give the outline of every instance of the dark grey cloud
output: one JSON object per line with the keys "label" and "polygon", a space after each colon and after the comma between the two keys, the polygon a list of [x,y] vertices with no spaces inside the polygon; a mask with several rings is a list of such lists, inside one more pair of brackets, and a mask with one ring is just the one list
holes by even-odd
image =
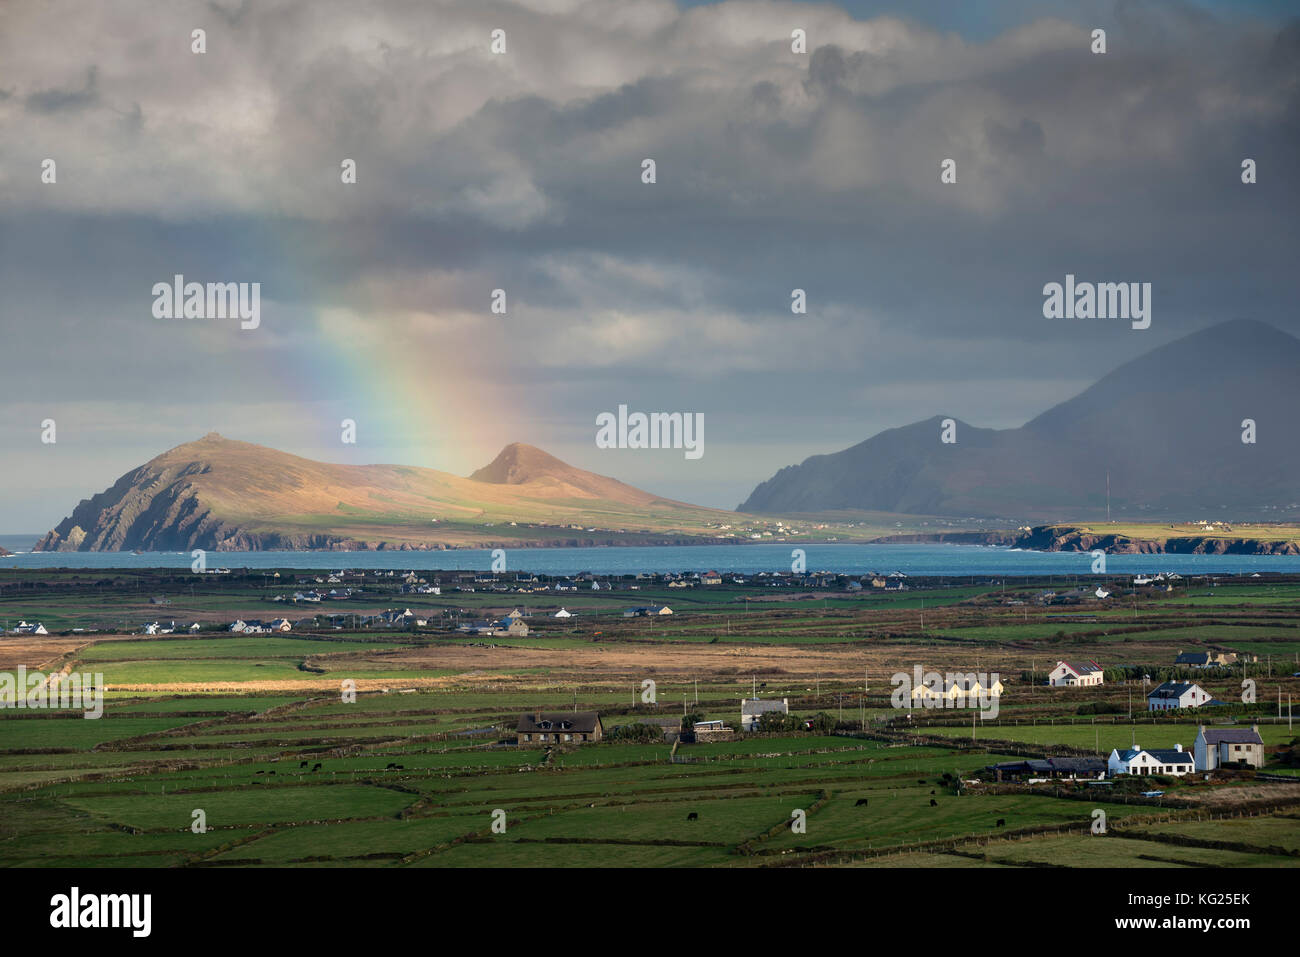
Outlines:
{"label": "dark grey cloud", "polygon": [[[679,496],[730,506],[777,467],[934,413],[957,414],[976,425],[1016,426],[1134,355],[1215,321],[1248,316],[1298,332],[1295,228],[1300,24],[1218,19],[1181,3],[1119,3],[1107,8],[1108,54],[1088,53],[1089,23],[1041,17],[977,43],[891,17],[859,22],[830,6],[734,3],[683,11],[665,3],[480,3],[352,5],[288,0],[273,4],[119,4],[86,12],[67,29],[68,4],[15,3],[0,49],[0,124],[13,133],[0,142],[0,322],[5,341],[0,370],[14,397],[0,423],[4,446],[26,450],[42,413],[27,397],[57,394],[79,448],[86,492],[105,484],[140,456],[213,429],[306,452],[338,405],[372,404],[385,367],[418,358],[453,391],[493,390],[493,407],[513,410],[476,430],[478,444],[434,460],[398,410],[365,434],[384,438],[374,455],[470,471],[512,438],[539,443],[582,464]],[[712,445],[701,464],[600,458],[587,435],[595,412],[619,404],[705,411]],[[149,287],[173,275],[263,282],[265,328],[246,336],[149,320]],[[1042,287],[1065,276],[1152,282],[1156,306],[1151,330],[1042,320]],[[41,503],[48,526],[66,510],[38,471],[27,487],[8,476],[0,529]],[[348,347],[371,343],[371,376],[311,365]],[[503,286],[511,297],[509,321],[485,322],[488,292]],[[488,31],[507,29],[509,54],[487,53]],[[42,158],[59,159],[58,186],[39,182]],[[792,27],[808,29],[810,54],[789,52]],[[340,187],[342,158],[358,161],[358,184]],[[807,290],[809,315],[790,315],[790,291]],[[190,30],[208,30],[208,54],[189,53]],[[1259,184],[1240,184],[1242,158],[1258,161]],[[957,185],[940,184],[940,161],[957,161]],[[644,157],[657,160],[658,183],[639,182]]]}
{"label": "dark grey cloud", "polygon": [[86,72],[86,80],[84,86],[78,89],[59,89],[55,88],[38,90],[27,95],[25,99],[25,106],[30,112],[46,114],[62,112],[78,111],[99,103],[99,96],[97,88],[97,67],[91,65]]}

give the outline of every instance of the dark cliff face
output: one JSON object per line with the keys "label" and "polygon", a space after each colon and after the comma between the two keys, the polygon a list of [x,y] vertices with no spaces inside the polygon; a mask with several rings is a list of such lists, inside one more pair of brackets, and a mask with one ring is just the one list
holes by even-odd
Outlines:
{"label": "dark cliff face", "polygon": [[[1078,396],[1051,409],[1016,430],[985,430],[956,421],[956,443],[941,443],[941,416],[881,433],[849,449],[786,468],[756,488],[738,510],[766,514],[854,509],[966,517],[1056,520],[1105,515],[1108,472],[1113,514],[1138,518],[1158,512],[1254,514],[1261,505],[1287,506],[1300,501],[1300,420],[1292,411],[1300,406],[1300,341],[1261,322],[1237,321],[1217,325],[1160,348],[1118,368]],[[1256,422],[1256,442],[1242,443],[1244,419]]]}
{"label": "dark cliff face", "polygon": [[177,468],[159,468],[149,464],[124,475],[109,489],[79,503],[72,513],[34,546],[39,551],[87,551],[132,549],[181,550],[193,547],[209,547],[221,538],[220,522],[213,522],[185,478],[205,468],[197,463]]}

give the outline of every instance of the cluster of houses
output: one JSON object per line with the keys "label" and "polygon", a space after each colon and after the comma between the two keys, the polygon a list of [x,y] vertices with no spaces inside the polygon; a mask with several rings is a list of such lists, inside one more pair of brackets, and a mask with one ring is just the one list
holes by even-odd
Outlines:
{"label": "cluster of houses", "polygon": [[[144,624],[141,632],[146,635],[167,635],[176,633],[177,629],[176,621],[172,620],[169,625],[163,625],[156,621]],[[200,626],[198,622],[193,622],[187,627],[181,625],[181,630],[186,631],[191,634],[196,633],[200,630]]]}
{"label": "cluster of houses", "polygon": [[523,614],[517,608],[502,618],[493,620],[477,620],[460,624],[456,629],[459,633],[490,636],[503,636],[526,637],[530,630],[528,625],[523,619]]}
{"label": "cluster of houses", "polygon": [[232,623],[228,629],[231,633],[250,634],[259,634],[279,632],[290,632],[294,624],[287,619],[279,618],[269,622],[253,619],[247,620],[239,619]]}
{"label": "cluster of houses", "polygon": [[[578,744],[602,740],[603,731],[598,712],[576,711],[569,712],[531,712],[520,715],[516,727],[516,744],[520,746],[552,745],[569,743]],[[788,699],[774,700],[762,700],[755,697],[741,700],[740,721],[742,731],[757,732],[762,715],[770,713],[788,713]],[[724,740],[734,734],[734,729],[720,719],[693,722],[692,730],[697,741]],[[681,732],[681,720],[676,717],[649,717],[636,719],[638,723],[660,726],[666,742],[676,740]]]}
{"label": "cluster of houses", "polygon": [[650,617],[672,615],[673,611],[669,606],[663,605],[650,605],[627,608],[623,611],[623,618]]}
{"label": "cluster of houses", "polygon": [[1208,651],[1184,653],[1179,651],[1175,659],[1175,665],[1201,669],[1229,667],[1239,661],[1253,661],[1255,656],[1247,655],[1240,656],[1236,653],[1214,652]]}
{"label": "cluster of houses", "polygon": [[1112,751],[1108,759],[1097,757],[1054,757],[1000,763],[989,767],[996,780],[1023,780],[1031,782],[1055,779],[1080,780],[1098,780],[1126,775],[1147,776],[1156,775],[1183,776],[1196,772],[1209,772],[1228,765],[1237,765],[1261,768],[1264,761],[1264,746],[1256,724],[1250,728],[1209,728],[1201,724],[1191,752],[1178,743],[1171,749],[1146,749],[1138,747]]}
{"label": "cluster of houses", "polygon": [[1256,724],[1249,728],[1210,728],[1201,724],[1191,752],[1185,751],[1180,743],[1172,749],[1143,749],[1136,746],[1123,751],[1113,750],[1107,763],[1108,773],[1112,776],[1123,774],[1146,775],[1158,774],[1180,776],[1195,772],[1208,772],[1227,765],[1237,764],[1257,768],[1262,767],[1264,762],[1264,746]]}
{"label": "cluster of houses", "polygon": [[[1222,706],[1226,703],[1216,699],[1194,682],[1170,680],[1159,684],[1146,695],[1148,712],[1180,710],[1212,706]],[[1094,686],[1104,684],[1104,672],[1096,661],[1088,660],[1081,662],[1058,661],[1048,676],[1048,684],[1054,687]],[[1202,668],[1222,667],[1239,659],[1235,654],[1203,652],[1191,654],[1178,654],[1176,664]]]}

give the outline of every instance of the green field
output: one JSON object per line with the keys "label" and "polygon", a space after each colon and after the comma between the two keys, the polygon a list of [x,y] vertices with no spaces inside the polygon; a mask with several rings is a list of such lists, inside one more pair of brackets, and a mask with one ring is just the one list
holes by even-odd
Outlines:
{"label": "green field", "polygon": [[[1177,591],[1133,609],[1099,608],[1084,622],[1028,606],[1006,607],[1003,588],[947,584],[910,593],[763,600],[743,587],[564,598],[580,615],[561,626],[540,616],[530,637],[465,637],[443,627],[409,631],[317,629],[282,635],[139,638],[90,633],[50,639],[27,653],[26,663],[102,674],[109,685],[102,719],[86,720],[77,712],[0,709],[0,866],[761,867],[800,864],[885,867],[1293,867],[1300,861],[1300,765],[1285,756],[1300,732],[1276,721],[1276,694],[1300,696],[1285,656],[1296,641],[1300,584],[1219,583],[1211,605]],[[1260,720],[1269,777],[1199,775],[1166,784],[1170,800],[1140,797],[1142,786],[992,785],[988,765],[1065,748],[1078,755],[1128,746],[1191,748],[1198,722],[1230,718],[1243,727]],[[1128,723],[1129,690],[1142,705],[1140,684],[1050,690],[1028,680],[1060,657],[1096,657],[1110,666],[1166,667],[1180,648],[1265,649],[1245,673],[1259,681],[1260,704]],[[683,710],[735,724],[737,701],[751,692],[789,699],[792,714],[831,723],[818,732],[795,729],[704,743],[612,741],[546,750],[515,746],[512,728],[525,710],[598,710],[607,733],[647,716],[679,718]],[[916,664],[941,669],[998,668],[1009,681],[998,721],[969,723],[969,713],[919,710],[909,726],[889,704],[889,674]],[[50,572],[52,594],[17,600],[0,585],[0,601],[16,614],[48,607],[64,621],[106,620],[163,588],[143,575],[126,590],[64,583]],[[513,596],[465,594],[382,601],[473,617],[529,604]],[[268,617],[264,584],[256,580],[191,597],[195,604],[241,616]],[[622,606],[658,600],[674,604],[671,618],[624,620]],[[1200,678],[1214,694],[1231,699],[1243,678],[1240,668]],[[655,676],[661,701],[647,706],[637,697],[646,676]],[[353,702],[340,695],[343,677],[368,682]],[[1096,811],[1105,811],[1109,834],[1088,833]],[[1126,711],[1092,716],[1080,710],[1097,703]],[[24,571],[23,593],[41,584]],[[208,830],[191,830],[197,810]]]}

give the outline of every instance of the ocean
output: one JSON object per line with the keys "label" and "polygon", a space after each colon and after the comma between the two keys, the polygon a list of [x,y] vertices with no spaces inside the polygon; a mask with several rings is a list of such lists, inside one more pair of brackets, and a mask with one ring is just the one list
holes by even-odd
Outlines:
{"label": "ocean", "polygon": [[[554,575],[588,572],[610,575],[711,570],[749,574],[765,571],[791,571],[792,549],[803,548],[807,570],[852,574],[901,572],[910,576],[1030,576],[1091,574],[1093,559],[1088,552],[1041,552],[980,545],[930,544],[831,544],[758,543],[739,545],[506,549],[506,570]],[[458,549],[442,551],[298,551],[208,552],[207,568],[269,568],[417,570],[490,570],[493,552],[486,549]],[[1300,556],[1234,555],[1107,555],[1107,574],[1157,573],[1246,575],[1271,572],[1300,573]],[[40,535],[0,535],[0,545],[16,554],[0,558],[0,568],[187,568],[193,562],[188,552],[30,552]]]}

